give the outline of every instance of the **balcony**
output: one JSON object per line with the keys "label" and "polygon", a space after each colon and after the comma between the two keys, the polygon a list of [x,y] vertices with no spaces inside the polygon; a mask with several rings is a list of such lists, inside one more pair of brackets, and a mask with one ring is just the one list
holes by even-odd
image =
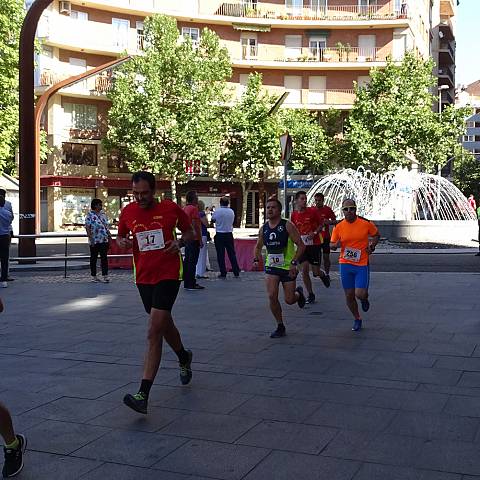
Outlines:
{"label": "balcony", "polygon": [[455,75],[453,71],[450,67],[446,66],[441,66],[443,67],[439,67],[438,72],[439,80],[441,80],[442,81],[438,83],[444,84],[447,83],[452,89],[455,85]]}
{"label": "balcony", "polygon": [[57,14],[52,12],[42,17],[38,30],[40,39],[47,44],[79,51],[100,54],[111,54],[118,55],[126,51],[131,54],[137,53],[141,50],[139,46],[143,45],[143,38],[139,39],[140,36],[135,28],[129,28],[122,32],[111,24],[91,21],[84,21]]}
{"label": "balcony", "polygon": [[331,69],[352,68],[351,63],[355,63],[359,69],[364,63],[366,68],[370,69],[375,62],[386,62],[387,58],[391,53],[389,47],[352,47],[348,46],[338,47],[312,48],[305,47],[300,49],[296,52],[283,46],[265,45],[256,46],[234,45],[227,45],[234,66],[260,66],[264,67],[297,69],[314,68]]}
{"label": "balcony", "polygon": [[[103,73],[79,82],[67,88],[62,89],[61,92],[65,94],[69,94],[75,96],[105,96],[112,86],[112,79],[109,73]],[[41,71],[38,82],[36,86],[37,93],[41,94],[46,89],[74,75],[78,75],[78,71],[57,71],[46,69]]]}
{"label": "balcony", "polygon": [[[242,1],[222,3],[214,12],[214,16],[277,20],[321,20],[344,21],[386,20],[407,19],[408,10],[400,11],[393,10],[389,4],[383,5],[360,6],[358,5],[333,5],[326,7],[307,6],[301,7],[288,7],[284,5]],[[208,13],[201,5],[200,13],[206,14]]]}
{"label": "balcony", "polygon": [[[268,94],[279,96],[287,91],[289,94],[282,108],[299,108],[301,107],[313,110],[324,110],[334,106],[338,109],[343,109],[348,110],[352,108],[356,97],[354,89],[304,89],[292,90],[279,86],[272,86],[264,85],[263,87]],[[246,87],[242,85],[232,84],[231,85],[236,93],[237,98],[240,98]]]}
{"label": "balcony", "polygon": [[440,66],[451,65],[455,64],[455,51],[450,42],[440,42],[439,51],[439,62]]}

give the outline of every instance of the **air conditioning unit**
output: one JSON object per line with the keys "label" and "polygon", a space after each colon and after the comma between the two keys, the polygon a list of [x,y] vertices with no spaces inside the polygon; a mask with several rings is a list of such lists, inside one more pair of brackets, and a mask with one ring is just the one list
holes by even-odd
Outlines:
{"label": "air conditioning unit", "polygon": [[69,1],[60,1],[59,4],[59,10],[60,14],[69,15],[71,14],[71,2]]}

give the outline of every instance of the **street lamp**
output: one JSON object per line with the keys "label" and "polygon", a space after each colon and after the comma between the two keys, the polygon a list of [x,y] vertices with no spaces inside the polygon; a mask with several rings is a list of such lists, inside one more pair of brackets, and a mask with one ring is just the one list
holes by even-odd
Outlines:
{"label": "street lamp", "polygon": [[[439,98],[438,99],[438,113],[440,117],[440,121],[441,120],[442,110],[442,92],[443,90],[447,90],[450,88],[449,86],[444,84],[445,85],[439,85],[437,89],[438,91]],[[437,175],[441,177],[441,164],[437,164]]]}

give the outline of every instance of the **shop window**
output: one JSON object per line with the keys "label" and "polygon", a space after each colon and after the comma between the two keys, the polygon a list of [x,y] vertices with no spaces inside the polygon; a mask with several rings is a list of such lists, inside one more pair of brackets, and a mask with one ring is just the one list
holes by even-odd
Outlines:
{"label": "shop window", "polygon": [[63,155],[62,162],[64,164],[72,165],[95,166],[97,165],[97,145],[95,144],[71,143],[67,142],[62,144]]}

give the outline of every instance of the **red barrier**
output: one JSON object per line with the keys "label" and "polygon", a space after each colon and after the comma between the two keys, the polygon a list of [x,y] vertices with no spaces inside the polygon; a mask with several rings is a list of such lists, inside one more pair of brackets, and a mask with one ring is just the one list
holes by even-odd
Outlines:
{"label": "red barrier", "polygon": [[[234,242],[237,259],[239,266],[242,271],[253,271],[254,248],[257,240],[255,239],[235,239]],[[227,255],[225,255],[227,271],[231,271],[231,265]],[[263,270],[263,260],[260,256],[258,270]]]}
{"label": "red barrier", "polygon": [[[108,258],[109,269],[133,269],[133,257],[120,257],[118,258]],[[131,248],[127,249],[121,248],[117,245],[116,241],[111,241],[108,253],[112,255],[129,254],[133,253]]]}

